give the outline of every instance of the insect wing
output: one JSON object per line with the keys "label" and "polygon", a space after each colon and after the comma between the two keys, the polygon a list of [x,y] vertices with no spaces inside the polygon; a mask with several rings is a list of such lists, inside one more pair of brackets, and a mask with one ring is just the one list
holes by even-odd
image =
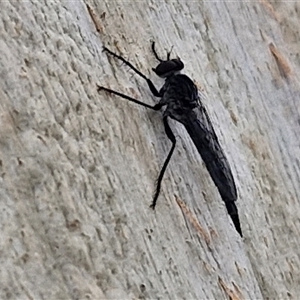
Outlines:
{"label": "insect wing", "polygon": [[235,184],[229,164],[222,149],[207,112],[201,101],[199,106],[193,110],[194,116],[187,121],[184,125],[194,143],[206,166],[212,178],[220,193],[222,198],[225,202],[229,201],[229,202],[237,200],[237,193]]}

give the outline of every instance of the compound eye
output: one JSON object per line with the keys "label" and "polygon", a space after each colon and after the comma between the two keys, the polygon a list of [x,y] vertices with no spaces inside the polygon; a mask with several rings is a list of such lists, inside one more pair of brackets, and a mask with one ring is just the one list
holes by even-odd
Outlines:
{"label": "compound eye", "polygon": [[157,75],[161,77],[165,77],[175,73],[176,72],[182,70],[184,67],[184,65],[182,61],[178,58],[176,59],[174,59],[166,61],[162,61],[155,69],[153,67],[153,70]]}

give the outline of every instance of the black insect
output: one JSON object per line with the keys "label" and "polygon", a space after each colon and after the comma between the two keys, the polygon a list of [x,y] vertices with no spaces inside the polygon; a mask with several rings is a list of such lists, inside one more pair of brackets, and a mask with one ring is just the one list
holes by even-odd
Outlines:
{"label": "black insect", "polygon": [[153,106],[144,103],[129,96],[102,86],[98,86],[98,91],[103,90],[109,93],[114,94],[145,107],[155,110],[160,110],[163,106],[167,106],[162,116],[166,134],[172,143],[171,149],[164,163],[157,180],[156,189],[151,206],[154,210],[160,191],[162,179],[168,164],[175,149],[176,141],[175,137],[168,123],[169,117],[183,124],[188,132],[203,160],[224,202],[237,231],[242,236],[237,207],[234,202],[237,200],[237,191],[231,170],[228,162],[223,152],[209,117],[205,108],[201,102],[197,87],[189,77],[179,73],[185,67],[180,58],[170,59],[170,52],[167,53],[167,59],[163,60],[159,57],[155,49],[155,43],[153,42],[151,47],[155,57],[159,62],[158,66],[152,70],[160,77],[165,78],[165,82],[162,88],[158,91],[150,79],[148,78],[138,70],[129,62],[119,55],[104,47],[104,51],[120,60],[140,76],[145,79],[153,95],[162,99]]}

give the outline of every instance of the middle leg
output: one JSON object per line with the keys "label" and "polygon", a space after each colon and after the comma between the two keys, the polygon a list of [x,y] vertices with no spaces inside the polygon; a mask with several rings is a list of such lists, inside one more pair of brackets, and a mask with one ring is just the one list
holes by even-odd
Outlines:
{"label": "middle leg", "polygon": [[135,103],[145,107],[148,108],[152,109],[157,111],[158,110],[163,106],[162,104],[158,103],[153,106],[150,105],[146,103],[140,101],[134,98],[124,94],[117,91],[115,91],[105,87],[97,85],[97,90],[98,92],[102,90],[103,90],[111,94],[114,94],[120,97],[128,100]]}

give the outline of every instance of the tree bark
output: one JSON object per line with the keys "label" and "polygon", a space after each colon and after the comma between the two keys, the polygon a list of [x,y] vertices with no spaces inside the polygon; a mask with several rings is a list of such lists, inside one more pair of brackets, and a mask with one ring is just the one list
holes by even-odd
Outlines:
{"label": "tree bark", "polygon": [[[299,30],[300,4],[296,2],[274,3],[263,0],[259,2],[157,1],[11,1],[1,3],[0,155],[0,204],[1,248],[0,299],[296,299],[299,293],[300,279],[299,230],[300,224],[299,119]],[[160,197],[155,212],[150,209],[156,178],[171,146],[164,132],[160,112],[153,112],[118,97],[97,91],[97,83],[120,91],[149,104],[159,101],[152,96],[145,81],[134,74],[129,68],[102,52],[103,45],[124,56],[159,87],[164,83],[150,69],[158,64],[151,52],[150,41],[155,39],[159,54],[163,55],[173,46],[172,56],[179,56],[185,64],[184,72],[195,81],[206,96],[203,100],[232,169],[238,189],[238,206],[244,239],[235,231],[221,198],[188,134],[180,124],[172,122],[178,143],[173,157],[164,178]]]}

